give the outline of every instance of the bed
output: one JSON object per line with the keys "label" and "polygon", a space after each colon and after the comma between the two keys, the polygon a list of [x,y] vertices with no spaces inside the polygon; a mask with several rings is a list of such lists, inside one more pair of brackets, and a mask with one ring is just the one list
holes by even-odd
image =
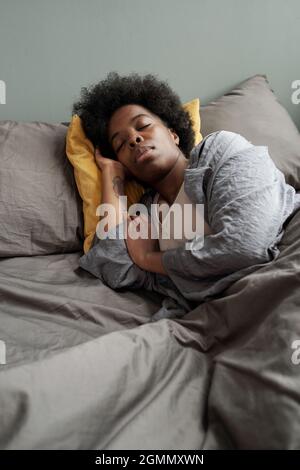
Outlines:
{"label": "bed", "polygon": [[[181,318],[151,322],[151,317],[161,305],[162,295],[142,289],[131,291],[125,289],[113,290],[78,266],[78,260],[83,254],[83,228],[82,203],[77,190],[72,167],[65,154],[66,123],[24,123],[0,121],[0,215],[0,449],[183,449],[298,449],[300,445],[300,208],[287,220],[278,259],[235,282],[219,296],[201,304]],[[254,143],[268,145],[272,158],[298,192],[300,188],[300,135],[287,113],[278,102],[265,76],[255,75],[201,110],[202,136],[219,129],[239,132]]]}

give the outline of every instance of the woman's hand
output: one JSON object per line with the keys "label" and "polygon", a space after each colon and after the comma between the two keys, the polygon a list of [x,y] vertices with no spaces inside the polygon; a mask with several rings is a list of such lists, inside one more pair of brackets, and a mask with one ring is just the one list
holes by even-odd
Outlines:
{"label": "woman's hand", "polygon": [[[135,264],[136,264],[141,268],[147,270],[147,257],[149,253],[159,252],[159,244],[158,239],[151,239],[151,223],[149,215],[145,216],[146,215],[142,214],[130,220],[128,217],[127,222],[127,239],[125,236],[125,240],[127,247],[128,253]],[[145,233],[147,236],[147,238],[141,238],[141,234]],[[140,236],[136,239],[132,238],[132,236]]]}
{"label": "woman's hand", "polygon": [[124,177],[124,179],[131,176],[131,174],[127,168],[120,162],[112,159],[111,158],[103,157],[100,152],[98,148],[96,148],[95,151],[94,155],[96,163],[99,168],[102,172],[106,172],[109,171],[114,174],[117,174]]}

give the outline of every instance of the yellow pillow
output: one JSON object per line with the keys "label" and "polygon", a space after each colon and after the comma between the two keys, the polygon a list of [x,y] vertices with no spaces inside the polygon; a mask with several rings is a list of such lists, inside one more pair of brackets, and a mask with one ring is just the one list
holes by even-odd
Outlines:
{"label": "yellow pillow", "polygon": [[[81,120],[79,116],[75,114],[72,119],[68,129],[66,140],[66,152],[69,160],[74,168],[74,176],[81,197],[83,201],[84,229],[84,241],[83,250],[86,255],[89,250],[95,234],[99,218],[96,214],[96,210],[101,202],[101,171],[96,164],[94,156],[94,147],[90,140],[86,137],[82,127]],[[183,104],[183,109],[189,113],[193,124],[193,128],[195,132],[195,146],[203,139],[200,130],[201,123],[200,118],[200,100],[197,98],[187,103]],[[141,184],[133,179],[131,180],[125,180],[125,185],[124,190],[127,197],[127,209],[133,204],[138,202],[145,190]]]}

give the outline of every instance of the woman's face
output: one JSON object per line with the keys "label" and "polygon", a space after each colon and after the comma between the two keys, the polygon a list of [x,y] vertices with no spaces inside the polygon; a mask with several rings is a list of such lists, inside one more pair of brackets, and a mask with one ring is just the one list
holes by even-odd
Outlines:
{"label": "woman's face", "polygon": [[[140,180],[149,184],[159,181],[170,171],[175,164],[178,157],[181,152],[178,146],[179,142],[179,138],[176,133],[167,127],[157,115],[153,114],[147,109],[139,105],[133,104],[123,106],[117,109],[110,119],[108,126],[108,138],[111,145],[117,158],[130,172],[135,177]],[[139,160],[137,156],[138,151],[144,146],[149,147],[150,151],[143,159]]]}

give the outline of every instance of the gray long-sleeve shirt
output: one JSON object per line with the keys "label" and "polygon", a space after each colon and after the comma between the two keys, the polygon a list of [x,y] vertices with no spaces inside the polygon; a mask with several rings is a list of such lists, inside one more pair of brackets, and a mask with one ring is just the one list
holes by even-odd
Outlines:
{"label": "gray long-sleeve shirt", "polygon": [[[219,131],[210,134],[191,151],[188,167],[184,171],[184,190],[193,203],[204,204],[204,215],[213,233],[204,237],[204,246],[200,249],[195,237],[195,243],[191,242],[190,249],[186,250],[185,245],[163,252],[162,263],[168,275],[157,274],[145,271],[135,265],[129,256],[124,238],[124,223],[117,225],[117,239],[99,239],[96,232],[90,251],[79,259],[79,265],[114,289],[123,288],[135,289],[144,288],[165,295],[160,310],[152,317],[152,322],[161,318],[181,317],[202,302],[218,295],[235,281],[255,270],[260,266],[277,258],[279,254],[278,244],[283,236],[284,230],[283,226],[288,217],[300,206],[300,194],[296,194],[295,189],[285,182],[284,175],[274,164],[268,153],[268,148],[264,146],[255,146],[238,134],[226,131]],[[143,195],[140,202],[145,204],[150,215],[151,206],[156,190],[150,190]]]}

